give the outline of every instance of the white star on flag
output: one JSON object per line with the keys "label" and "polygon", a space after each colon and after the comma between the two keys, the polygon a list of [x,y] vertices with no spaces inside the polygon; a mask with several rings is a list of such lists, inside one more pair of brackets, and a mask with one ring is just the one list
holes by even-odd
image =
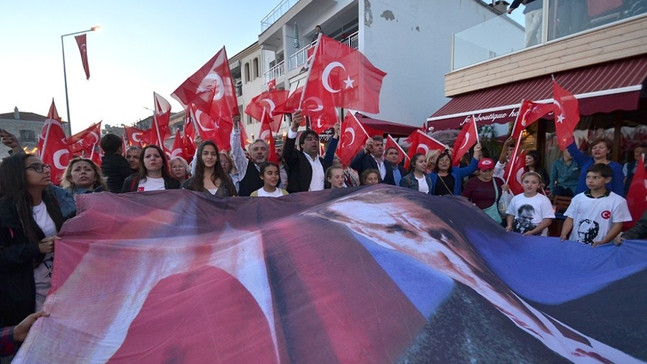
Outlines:
{"label": "white star on flag", "polygon": [[560,114],[557,119],[558,124],[559,123],[563,123],[563,122],[565,118],[564,114]]}
{"label": "white star on flag", "polygon": [[350,88],[354,88],[353,87],[354,80],[352,80],[349,75],[346,80],[343,81],[346,89]]}

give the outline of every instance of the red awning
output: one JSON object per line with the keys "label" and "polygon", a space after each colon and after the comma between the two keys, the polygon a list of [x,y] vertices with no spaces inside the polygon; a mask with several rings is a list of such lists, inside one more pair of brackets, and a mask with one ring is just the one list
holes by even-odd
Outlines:
{"label": "red awning", "polygon": [[[555,74],[555,79],[559,85],[568,90],[579,100],[579,107],[581,115],[591,115],[597,113],[606,113],[618,110],[637,110],[642,82],[647,78],[647,56],[640,56],[576,69]],[[463,94],[455,97],[428,118],[429,126],[433,126],[435,130],[458,129],[469,115],[474,115],[479,125],[510,122],[515,120],[522,99],[538,102],[552,102],[552,84],[550,75],[539,77]]]}
{"label": "red awning", "polygon": [[358,120],[363,126],[376,130],[380,131],[385,134],[389,134],[393,137],[402,137],[407,136],[417,129],[419,129],[419,127],[391,122],[383,120],[375,119],[362,114],[356,111],[355,115]]}

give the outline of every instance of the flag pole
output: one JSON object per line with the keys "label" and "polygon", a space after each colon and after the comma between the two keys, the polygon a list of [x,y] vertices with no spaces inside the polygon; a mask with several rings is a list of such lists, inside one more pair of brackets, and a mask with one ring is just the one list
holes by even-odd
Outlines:
{"label": "flag pole", "polygon": [[507,184],[509,180],[512,173],[512,165],[513,167],[515,161],[518,157],[517,152],[518,154],[519,147],[521,142],[522,134],[520,134],[515,145],[515,146],[512,157],[510,161],[508,161],[510,167],[507,174],[505,182]]}
{"label": "flag pole", "polygon": [[474,127],[476,135],[477,144],[480,143],[478,131],[477,125],[475,119],[473,115],[471,116],[472,120],[473,124],[474,122]]}
{"label": "flag pole", "polygon": [[51,120],[48,125],[47,128],[42,150],[40,152],[40,158],[43,159],[46,148],[48,141],[51,127],[53,119],[49,119]]}

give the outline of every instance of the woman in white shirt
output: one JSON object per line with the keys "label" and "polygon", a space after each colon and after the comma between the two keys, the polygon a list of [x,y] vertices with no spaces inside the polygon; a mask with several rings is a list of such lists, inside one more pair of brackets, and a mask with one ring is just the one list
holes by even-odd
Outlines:
{"label": "woman in white shirt", "polygon": [[160,147],[153,145],[149,145],[144,147],[140,155],[139,172],[130,176],[125,180],[122,188],[122,192],[138,192],[162,190],[173,189],[179,189],[180,183],[170,175],[166,156]]}
{"label": "woman in white shirt", "polygon": [[433,189],[432,181],[430,175],[425,173],[427,165],[424,154],[418,153],[412,157],[409,168],[409,173],[401,179],[400,186],[410,188],[427,194],[431,194]]}

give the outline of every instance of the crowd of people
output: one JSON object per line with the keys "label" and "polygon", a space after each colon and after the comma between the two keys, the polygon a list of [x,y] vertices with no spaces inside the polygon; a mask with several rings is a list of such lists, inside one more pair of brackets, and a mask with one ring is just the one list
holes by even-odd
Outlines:
{"label": "crowd of people", "polygon": [[[103,153],[101,168],[88,158],[77,157],[70,161],[60,181],[51,181],[50,167],[34,155],[24,153],[14,136],[2,130],[2,142],[14,152],[0,163],[0,296],[0,327],[4,328],[0,340],[2,354],[10,354],[36,319],[47,314],[40,312],[51,283],[55,242],[63,223],[75,215],[75,201],[78,195],[106,191],[117,193],[152,191],[182,188],[203,193],[216,199],[237,196],[278,197],[301,192],[384,183],[438,196],[463,196],[506,230],[524,235],[546,235],[556,215],[549,196],[559,195],[572,197],[572,202],[564,214],[565,218],[560,236],[562,240],[577,241],[595,246],[614,242],[619,245],[623,239],[647,239],[647,217],[643,215],[634,228],[621,234],[623,223],[632,220],[624,197],[636,167],[635,161],[623,166],[609,159],[612,144],[604,138],[591,141],[588,155],[580,151],[573,142],[547,173],[537,151],[528,151],[526,159],[526,173],[520,178],[524,192],[504,201],[503,195],[510,195],[510,188],[502,178],[512,152],[514,141],[507,140],[497,161],[485,156],[481,145],[477,144],[463,166],[453,166],[451,153],[447,151],[436,153],[431,163],[428,155],[414,154],[407,171],[398,162],[400,150],[394,147],[385,149],[383,136],[372,136],[346,168],[335,154],[339,142],[340,124],[334,126],[334,133],[323,158],[320,154],[320,136],[310,128],[298,133],[302,118],[298,111],[293,117],[285,142],[279,150],[279,163],[269,161],[269,146],[262,138],[253,141],[246,152],[239,143],[240,131],[234,127],[231,137],[231,153],[223,151],[211,140],[200,141],[191,164],[179,156],[169,159],[159,146],[130,147],[124,152],[121,138],[112,134],[103,135],[100,142]],[[647,150],[642,144],[637,150],[638,157]]]}

